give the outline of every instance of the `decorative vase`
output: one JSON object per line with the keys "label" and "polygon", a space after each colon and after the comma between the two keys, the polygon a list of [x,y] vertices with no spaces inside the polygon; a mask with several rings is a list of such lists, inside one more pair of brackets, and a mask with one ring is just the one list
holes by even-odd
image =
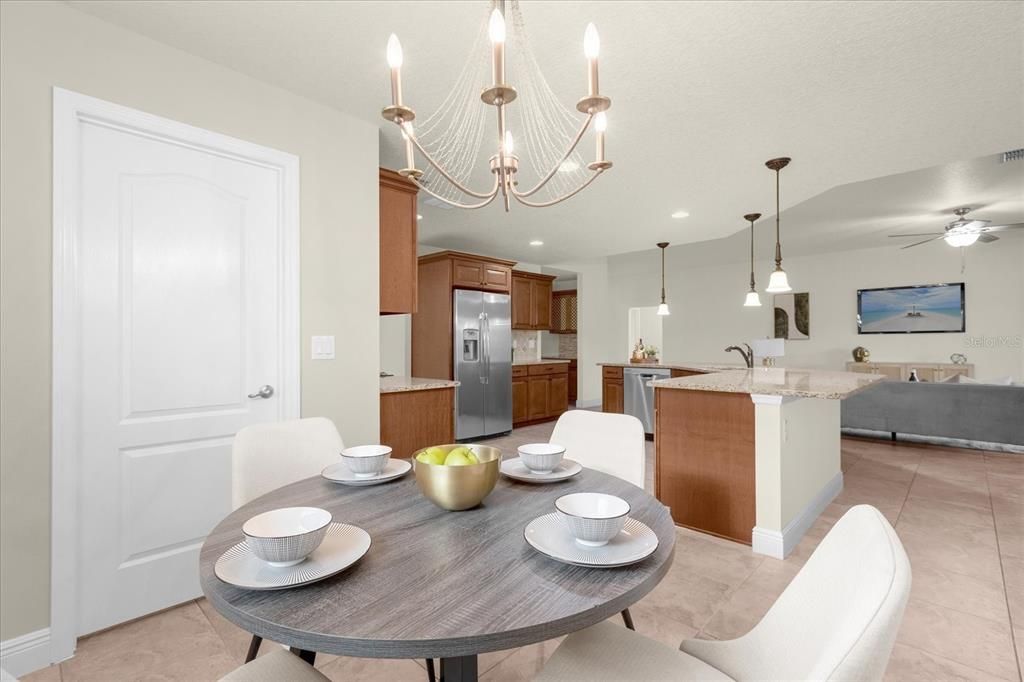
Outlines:
{"label": "decorative vase", "polygon": [[862,363],[867,361],[870,356],[870,352],[865,348],[861,346],[859,346],[853,349],[852,354],[855,362]]}

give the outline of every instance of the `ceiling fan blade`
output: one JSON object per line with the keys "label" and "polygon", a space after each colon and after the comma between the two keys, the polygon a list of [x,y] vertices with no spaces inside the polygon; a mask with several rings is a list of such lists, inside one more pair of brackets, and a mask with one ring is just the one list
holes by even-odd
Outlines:
{"label": "ceiling fan blade", "polygon": [[999,237],[982,232],[978,237],[978,242],[989,243],[994,241],[998,241]]}
{"label": "ceiling fan blade", "polygon": [[983,228],[985,232],[1005,230],[1006,229],[1017,229],[1024,228],[1024,223],[1012,223],[1014,224],[994,225]]}
{"label": "ceiling fan blade", "polygon": [[928,239],[911,244],[901,247],[901,250],[910,248],[937,240],[942,239],[947,235],[942,234],[941,235]]}
{"label": "ceiling fan blade", "polygon": [[946,233],[936,233],[918,233],[896,234],[892,234],[887,236],[891,238],[898,237],[917,237],[930,236],[943,235]]}

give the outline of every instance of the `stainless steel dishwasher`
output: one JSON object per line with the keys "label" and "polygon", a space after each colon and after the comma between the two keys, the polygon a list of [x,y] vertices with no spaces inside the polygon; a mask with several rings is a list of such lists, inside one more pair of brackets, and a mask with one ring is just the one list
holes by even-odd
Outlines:
{"label": "stainless steel dishwasher", "polygon": [[638,418],[642,423],[646,434],[654,434],[654,388],[647,385],[650,381],[669,378],[672,372],[666,368],[654,368],[650,367],[636,368],[624,368],[624,412]]}

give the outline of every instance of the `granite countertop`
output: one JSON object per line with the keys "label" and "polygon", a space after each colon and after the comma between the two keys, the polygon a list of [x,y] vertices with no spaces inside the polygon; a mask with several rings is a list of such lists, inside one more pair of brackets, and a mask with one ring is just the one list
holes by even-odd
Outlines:
{"label": "granite countertop", "polygon": [[741,370],[746,368],[742,365],[717,362],[662,362],[656,363],[646,363],[614,362],[596,363],[600,366],[619,367],[627,368],[631,367],[652,368],[662,368],[689,371],[708,373],[729,370]]}
{"label": "granite countertop", "polygon": [[787,396],[800,398],[841,399],[884,379],[881,375],[835,371],[762,367],[762,368],[731,370],[699,375],[653,381],[648,383],[656,388]]}
{"label": "granite countertop", "polygon": [[543,356],[543,359],[547,360],[568,361],[573,361],[577,360],[577,356],[559,355],[552,355],[550,356]]}
{"label": "granite countertop", "polygon": [[453,388],[459,385],[460,382],[440,379],[394,376],[380,377],[380,393],[388,393],[448,388]]}
{"label": "granite countertop", "polygon": [[542,365],[545,364],[566,364],[570,362],[570,359],[559,359],[543,358],[545,359],[517,360],[512,363],[513,366]]}

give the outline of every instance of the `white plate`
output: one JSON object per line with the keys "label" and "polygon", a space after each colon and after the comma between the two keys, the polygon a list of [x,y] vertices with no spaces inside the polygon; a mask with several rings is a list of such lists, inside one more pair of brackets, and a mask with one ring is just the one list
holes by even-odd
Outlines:
{"label": "white plate", "polygon": [[321,474],[327,480],[351,486],[368,486],[388,482],[400,478],[410,471],[412,466],[408,460],[400,459],[390,459],[385,467],[384,471],[379,474],[367,477],[357,476],[350,470],[344,462],[340,462],[330,465],[323,470]]}
{"label": "white plate", "polygon": [[315,582],[339,573],[353,564],[366,554],[371,544],[370,534],[360,528],[348,524],[332,523],[321,545],[303,561],[292,566],[275,567],[256,557],[244,541],[230,548],[217,561],[214,568],[216,576],[222,581],[245,589],[258,590],[274,590],[295,587]]}
{"label": "white plate", "polygon": [[503,460],[500,466],[501,473],[513,479],[521,481],[543,483],[564,480],[576,475],[582,471],[582,467],[579,463],[569,459],[563,459],[554,470],[546,474],[535,473],[527,468],[519,457]]}
{"label": "white plate", "polygon": [[658,538],[650,528],[636,519],[628,518],[622,531],[605,545],[598,547],[588,547],[578,544],[569,531],[554,512],[534,519],[525,528],[524,537],[533,548],[552,559],[568,564],[590,567],[619,567],[639,562],[654,553],[658,546]]}

